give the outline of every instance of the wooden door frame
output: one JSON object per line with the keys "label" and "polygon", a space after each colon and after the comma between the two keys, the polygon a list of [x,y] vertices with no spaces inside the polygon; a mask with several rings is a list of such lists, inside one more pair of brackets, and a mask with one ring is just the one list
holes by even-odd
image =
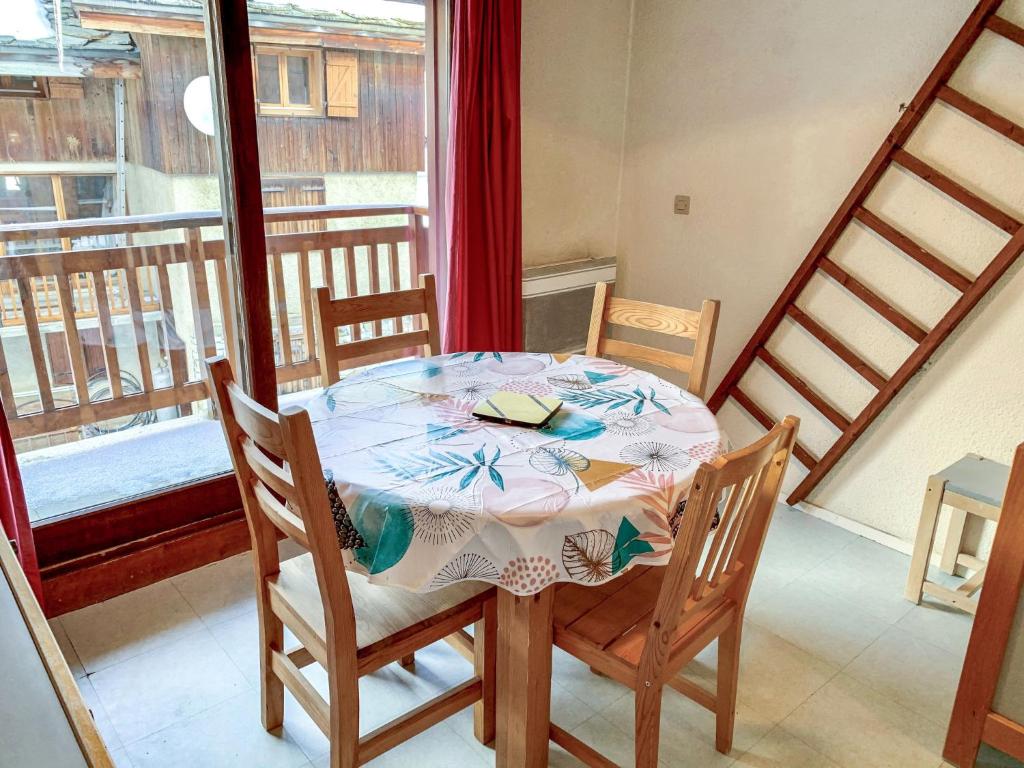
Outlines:
{"label": "wooden door frame", "polygon": [[428,242],[428,257],[429,269],[435,276],[438,296],[439,326],[443,330],[446,326],[448,288],[446,202],[447,151],[449,116],[451,21],[451,0],[426,0],[426,35],[425,58],[427,129],[427,169],[428,207],[431,217]]}
{"label": "wooden door frame", "polygon": [[265,236],[253,73],[253,60],[246,0],[206,0],[204,7],[208,64],[211,80],[215,125],[229,129],[217,131],[216,141],[220,172],[219,176],[224,220],[224,243],[235,308],[235,349],[232,357],[236,378],[253,398],[269,409],[277,411],[277,390],[271,321],[271,306]]}

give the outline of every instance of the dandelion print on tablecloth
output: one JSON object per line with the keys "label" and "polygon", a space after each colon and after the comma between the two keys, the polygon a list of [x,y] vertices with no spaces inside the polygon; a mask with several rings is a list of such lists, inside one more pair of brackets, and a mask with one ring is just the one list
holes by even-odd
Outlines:
{"label": "dandelion print on tablecloth", "polygon": [[432,582],[432,586],[443,586],[465,580],[478,580],[493,581],[499,579],[499,573],[496,566],[484,556],[474,553],[463,553],[450,561],[436,574]]}
{"label": "dandelion print on tablecloth", "polygon": [[676,446],[660,442],[639,442],[625,446],[620,452],[620,457],[623,461],[637,466],[646,470],[660,472],[670,472],[679,470],[690,464],[691,459],[687,452]]}
{"label": "dandelion print on tablecloth", "polygon": [[452,390],[450,394],[454,399],[476,401],[484,399],[495,393],[496,389],[493,385],[477,381],[471,381],[465,383],[462,387]]}
{"label": "dandelion print on tablecloth", "polygon": [[655,426],[649,417],[637,416],[627,413],[612,413],[603,418],[606,429],[610,434],[629,437],[637,437],[654,431]]}
{"label": "dandelion print on tablecloth", "polygon": [[473,523],[476,517],[477,506],[468,495],[453,488],[440,487],[440,488],[427,487],[419,490],[410,501],[409,505],[415,524],[415,537],[432,545],[453,543],[473,531]]}
{"label": "dandelion print on tablecloth", "polygon": [[562,552],[562,562],[566,570],[574,580],[590,583],[597,583],[610,578],[612,570],[612,555],[615,548],[615,537],[609,530],[595,529],[564,537]]}
{"label": "dandelion print on tablecloth", "polygon": [[522,594],[533,594],[554,582],[558,574],[558,568],[552,561],[543,556],[531,556],[529,557],[517,557],[509,561],[500,576],[500,584],[511,591]]}

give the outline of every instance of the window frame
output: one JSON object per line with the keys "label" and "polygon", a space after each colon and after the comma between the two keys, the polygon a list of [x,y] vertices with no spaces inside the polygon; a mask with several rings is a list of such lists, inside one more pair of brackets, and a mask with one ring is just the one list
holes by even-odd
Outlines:
{"label": "window frame", "polygon": [[[44,178],[49,179],[52,191],[54,215],[57,221],[64,221],[68,220],[67,206],[64,187],[64,180],[79,177],[105,177],[110,179],[112,184],[116,185],[116,172],[107,169],[93,171],[48,169],[46,170],[20,171],[11,171],[0,174],[2,176]],[[61,238],[61,246],[63,250],[68,251],[72,250],[72,244],[70,238]],[[0,242],[0,256],[7,255],[6,243]],[[49,210],[50,206],[37,206],[41,209]]]}
{"label": "window frame", "polygon": [[[16,75],[0,75],[0,98],[50,99],[48,78],[44,77]],[[36,88],[21,88],[13,87],[12,84],[15,78],[31,78],[35,83]]]}
{"label": "window frame", "polygon": [[[324,72],[323,51],[318,48],[310,48],[260,44],[253,46],[253,73],[257,112],[261,116],[300,117],[321,117],[325,116]],[[310,104],[291,104],[287,74],[287,60],[290,56],[305,58],[308,62]],[[262,102],[259,97],[259,56],[274,56],[277,61],[278,82],[280,103]]]}

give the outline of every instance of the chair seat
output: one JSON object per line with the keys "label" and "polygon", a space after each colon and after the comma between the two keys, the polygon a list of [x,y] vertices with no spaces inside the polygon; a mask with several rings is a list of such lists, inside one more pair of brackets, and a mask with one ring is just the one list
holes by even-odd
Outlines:
{"label": "chair seat", "polygon": [[[592,654],[586,661],[620,679],[625,669],[637,667],[646,643],[647,634],[667,568],[652,566],[638,566],[616,579],[594,587],[571,584],[560,587],[556,594],[554,612],[555,644],[572,653],[589,650]],[[719,623],[735,609],[735,603],[727,599],[709,599],[696,611],[691,611],[680,624],[672,644],[674,649],[685,644],[696,635],[706,631],[714,632]],[[602,669],[601,658],[612,660],[619,671]]]}
{"label": "chair seat", "polygon": [[[376,668],[408,653],[403,647],[412,642],[417,648],[444,637],[453,631],[447,624],[464,614],[468,617],[462,626],[472,623],[482,611],[483,603],[494,594],[494,587],[482,583],[468,582],[455,584],[434,592],[417,594],[399,588],[372,584],[363,575],[347,572],[355,617],[358,654],[361,669],[369,664]],[[312,555],[308,553],[281,562],[279,574],[267,580],[272,606],[275,612],[296,635],[317,661],[326,666],[326,625]]]}

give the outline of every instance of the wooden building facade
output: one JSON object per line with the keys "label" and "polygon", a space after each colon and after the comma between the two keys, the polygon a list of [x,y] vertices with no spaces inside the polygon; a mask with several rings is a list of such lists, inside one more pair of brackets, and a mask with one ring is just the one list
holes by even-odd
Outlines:
{"label": "wooden building facade", "polygon": [[[0,173],[59,171],[67,163],[69,172],[81,172],[81,164],[101,163],[108,169],[119,160],[171,175],[201,176],[216,175],[214,141],[190,123],[183,107],[184,91],[195,78],[208,74],[201,20],[163,17],[155,5],[149,17],[136,10],[129,16],[96,12],[97,3],[65,5],[64,35],[92,53],[113,39],[108,65],[101,60],[77,68],[88,76],[65,78],[37,73],[52,71],[53,63],[34,65],[45,45],[30,45],[22,55],[16,41],[0,39]],[[294,17],[286,28],[275,28],[262,21],[254,35],[254,68],[260,77],[275,54],[283,61],[281,83],[285,90],[302,88],[309,105],[302,109],[265,103],[263,85],[258,86],[261,167],[265,176],[319,176],[338,173],[415,173],[424,171],[425,90],[423,44],[403,29],[401,38],[380,37],[380,30],[360,34],[309,35]],[[123,98],[123,156],[118,158],[118,99]],[[319,28],[323,19],[310,20]]]}

